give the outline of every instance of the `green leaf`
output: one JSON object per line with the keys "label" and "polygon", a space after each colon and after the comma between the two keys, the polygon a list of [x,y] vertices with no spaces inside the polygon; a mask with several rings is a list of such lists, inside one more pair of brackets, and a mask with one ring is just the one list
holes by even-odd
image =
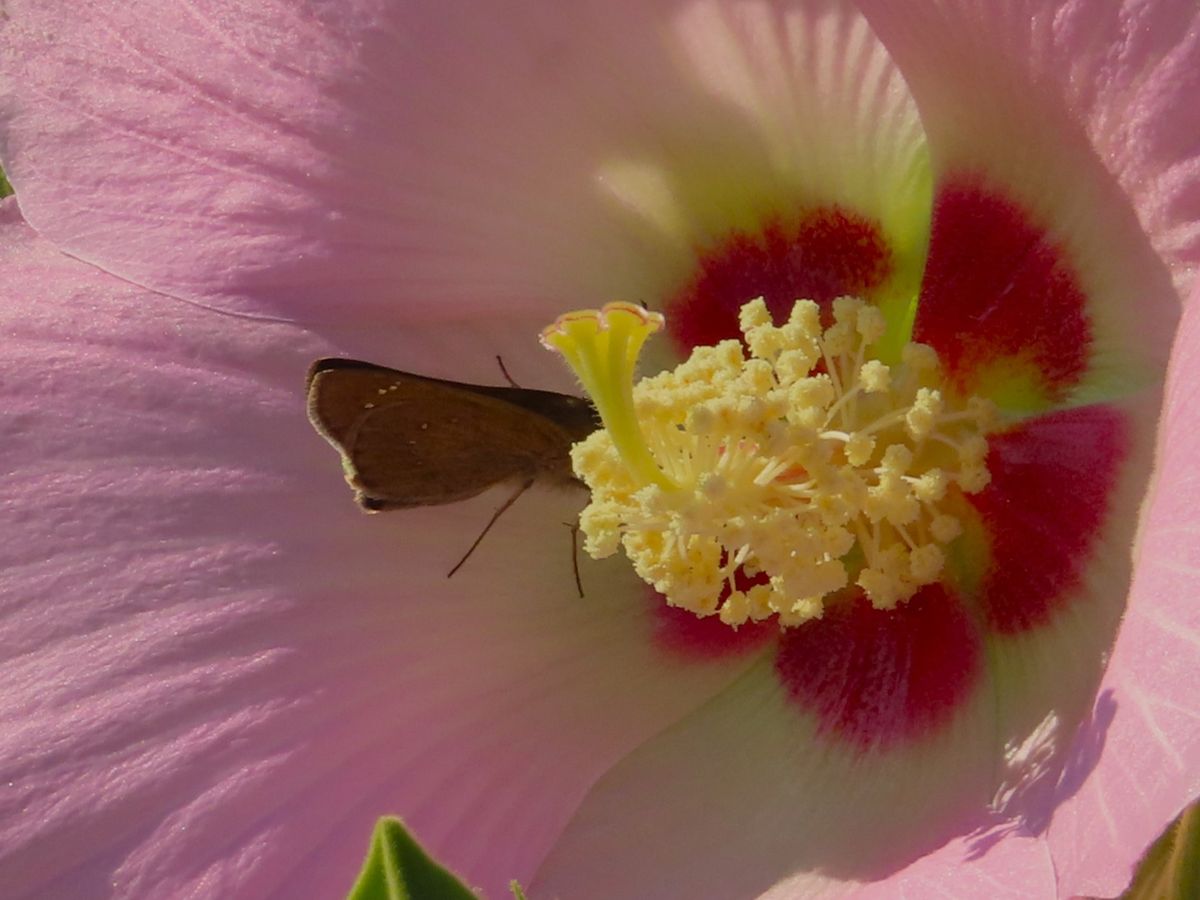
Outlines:
{"label": "green leaf", "polygon": [[356,883],[348,895],[348,900],[480,900],[477,896],[465,887],[460,880],[431,858],[407,831],[399,819],[385,816],[376,825],[369,854]]}
{"label": "green leaf", "polygon": [[1126,893],[1122,895],[1122,900],[1192,900],[1200,895],[1200,803],[1185,810],[1147,852],[1143,858],[1133,882]]}
{"label": "green leaf", "polygon": [[0,170],[0,198],[8,196],[14,193],[12,188],[3,171],[4,170]]}

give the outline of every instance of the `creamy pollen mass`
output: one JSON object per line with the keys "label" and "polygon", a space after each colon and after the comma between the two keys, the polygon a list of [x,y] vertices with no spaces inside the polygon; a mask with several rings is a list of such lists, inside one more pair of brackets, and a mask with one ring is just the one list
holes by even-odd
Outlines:
{"label": "creamy pollen mass", "polygon": [[574,470],[592,492],[580,521],[588,554],[601,559],[623,548],[638,575],[675,606],[734,625],[776,617],[783,627],[820,617],[829,596],[857,584],[876,608],[891,608],[942,577],[948,548],[962,532],[962,495],[980,492],[988,483],[986,434],[996,426],[993,404],[979,397],[960,397],[946,387],[935,351],[911,341],[887,364],[876,353],[887,326],[881,311],[856,298],[842,297],[832,303],[832,324],[823,329],[820,308],[811,301],[796,302],[786,323],[776,326],[761,298],[742,306],[738,322],[744,338],[696,348],[680,366],[634,383],[634,371],[642,343],[663,325],[663,316],[625,302],[563,315],[542,333],[542,343],[562,354],[596,404],[605,426],[572,448]]}

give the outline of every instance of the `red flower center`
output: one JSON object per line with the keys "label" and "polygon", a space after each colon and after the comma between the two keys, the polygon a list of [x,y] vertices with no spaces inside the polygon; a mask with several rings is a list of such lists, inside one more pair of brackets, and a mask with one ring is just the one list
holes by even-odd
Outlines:
{"label": "red flower center", "polygon": [[[875,609],[854,589],[830,605],[823,617],[794,628],[766,632],[759,626],[739,632],[705,627],[704,621],[655,608],[654,641],[672,655],[701,659],[752,651],[776,634],[776,670],[793,701],[818,720],[820,731],[864,749],[918,738],[946,724],[980,681],[983,641],[988,634],[1014,634],[1044,626],[1066,607],[1088,599],[1082,578],[1108,517],[1109,499],[1128,453],[1127,423],[1121,410],[1105,405],[1056,410],[1087,374],[1093,344],[1085,294],[1068,253],[1021,205],[972,176],[947,179],[938,192],[914,338],[933,346],[959,390],[983,393],[1022,411],[989,440],[988,466],[993,482],[963,510],[970,523],[944,579],[892,610]],[[738,308],[761,295],[779,322],[798,298],[823,304],[848,293],[869,298],[893,275],[892,251],[879,226],[840,207],[799,214],[791,223],[769,220],[757,234],[734,232],[698,253],[693,275],[664,305],[671,334],[683,350],[738,337]]]}

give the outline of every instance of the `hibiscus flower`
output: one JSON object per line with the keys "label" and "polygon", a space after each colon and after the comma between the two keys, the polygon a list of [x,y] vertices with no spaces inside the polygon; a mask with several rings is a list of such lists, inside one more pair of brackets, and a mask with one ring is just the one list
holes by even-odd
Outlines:
{"label": "hibiscus flower", "polygon": [[[535,898],[972,895],[1042,896],[1119,893],[1141,851],[1190,798],[1200,743],[1192,686],[1200,657],[1193,453],[1200,322],[1181,310],[1200,256],[1196,9],[1187,2],[789,2],[516,3],[248,0],[68,2],[11,0],[4,24],[3,162],[18,195],[3,206],[5,443],[4,729],[0,732],[0,883],[6,896],[338,896],[354,877],[376,817],[397,812],[440,859],[495,898],[517,877]],[[652,372],[737,332],[737,309],[759,295],[778,318],[799,298],[825,306],[851,294],[884,313],[897,354],[909,336],[935,349],[949,393],[986,397],[1002,415],[986,435],[989,484],[963,496],[962,570],[882,609],[851,596],[798,625],[729,625],[667,608],[620,557],[584,565],[578,598],[564,523],[581,508],[574,495],[530,491],[451,581],[444,577],[499,499],[367,517],[354,508],[331,453],[304,419],[303,373],[317,356],[346,355],[458,381],[495,383],[497,353],[522,385],[570,391],[569,375],[535,340],[559,312],[625,298],[663,312],[671,340],[652,343],[642,366]]]}

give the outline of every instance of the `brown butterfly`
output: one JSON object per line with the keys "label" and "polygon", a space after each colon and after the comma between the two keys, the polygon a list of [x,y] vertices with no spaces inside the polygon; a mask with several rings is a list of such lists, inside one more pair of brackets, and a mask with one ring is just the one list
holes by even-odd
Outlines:
{"label": "brown butterfly", "polygon": [[569,449],[601,426],[594,406],[587,400],[554,392],[511,387],[482,386],[431,378],[351,359],[327,358],[314,362],[307,376],[308,414],[313,427],[341,453],[346,479],[354,489],[357,502],[369,512],[453,503],[473,497],[500,483],[516,483],[516,490],[498,510],[450,574],[459,569],[498,518],[534,483],[583,487],[571,470]]}

